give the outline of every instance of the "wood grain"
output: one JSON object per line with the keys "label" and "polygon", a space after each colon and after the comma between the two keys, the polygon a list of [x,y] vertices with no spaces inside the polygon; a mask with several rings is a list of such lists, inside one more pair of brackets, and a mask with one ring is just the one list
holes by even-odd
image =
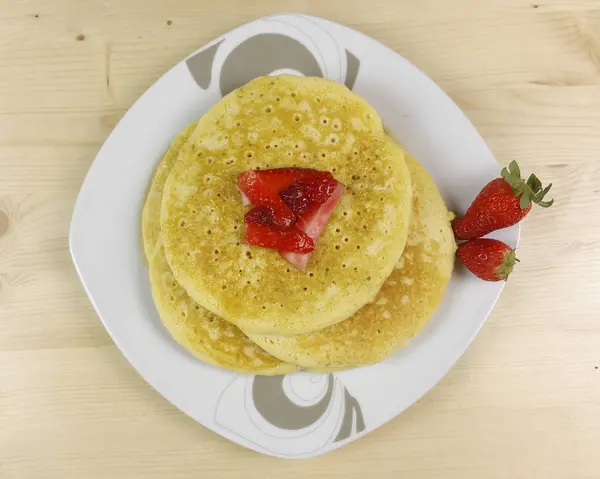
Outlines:
{"label": "wood grain", "polygon": [[[357,0],[223,1],[67,0],[0,0],[0,289],[0,479],[52,478],[317,477],[464,478],[600,478],[600,241],[600,0],[419,0]],[[524,224],[519,266],[490,319],[470,349],[440,384],[407,412],[356,443],[316,459],[292,463],[262,456],[226,441],[183,415],[148,386],[126,362],[105,332],[83,292],[70,260],[67,239],[70,217],[79,186],[98,149],[124,112],[164,71],[210,39],[256,17],[279,11],[305,12],[329,18],[369,34],[405,56],[432,77],[464,109],[503,165],[516,158],[525,171],[535,170],[544,181],[553,181],[556,205],[548,211],[534,211]]]}

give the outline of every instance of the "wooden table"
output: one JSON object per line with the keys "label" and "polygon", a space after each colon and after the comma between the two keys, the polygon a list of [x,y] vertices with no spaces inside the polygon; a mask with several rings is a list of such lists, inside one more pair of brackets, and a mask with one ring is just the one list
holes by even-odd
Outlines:
{"label": "wooden table", "polygon": [[[600,478],[600,26],[600,0],[369,0],[223,1],[191,0],[0,0],[0,479],[51,478],[309,478],[387,477],[391,478],[498,479]],[[501,164],[517,159],[523,168],[554,184],[555,206],[548,211],[535,210],[524,224],[519,265],[490,319],[466,354],[440,384],[407,412],[361,440],[325,456],[301,462],[276,460],[244,449],[213,434],[174,408],[139,377],[113,344],[94,312],[72,267],[67,241],[71,212],[80,184],[100,145],[125,111],[160,75],[188,53],[239,24],[268,13],[290,10],[316,14],[356,28],[392,47],[424,70],[460,105],[485,138]]]}

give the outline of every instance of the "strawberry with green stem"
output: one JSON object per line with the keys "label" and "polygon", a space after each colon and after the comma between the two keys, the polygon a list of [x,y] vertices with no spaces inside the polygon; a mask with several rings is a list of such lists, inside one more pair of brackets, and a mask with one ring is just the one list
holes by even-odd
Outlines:
{"label": "strawberry with green stem", "polygon": [[462,263],[476,276],[486,281],[499,281],[506,280],[511,273],[516,263],[520,261],[515,257],[515,251],[509,246],[499,240],[484,238],[480,238],[467,241],[458,246],[457,254]]}
{"label": "strawberry with green stem", "polygon": [[452,225],[455,237],[460,240],[467,240],[482,237],[495,230],[511,226],[522,220],[530,211],[533,203],[545,208],[549,207],[553,204],[553,200],[545,201],[545,197],[551,188],[551,184],[544,188],[535,174],[531,174],[526,181],[521,178],[520,168],[516,162],[512,161],[508,168],[503,168],[501,172],[501,178],[497,178],[488,183],[478,195],[463,217],[456,219]]}

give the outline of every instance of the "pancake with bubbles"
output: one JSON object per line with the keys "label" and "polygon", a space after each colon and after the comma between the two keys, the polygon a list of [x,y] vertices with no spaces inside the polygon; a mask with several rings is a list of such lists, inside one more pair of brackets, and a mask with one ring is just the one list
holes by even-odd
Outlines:
{"label": "pancake with bubbles", "polygon": [[[374,298],[400,258],[407,238],[411,207],[412,187],[403,151],[386,139],[380,117],[368,103],[342,85],[323,79],[283,75],[278,77],[261,77],[226,96],[202,117],[181,153],[167,181],[162,202],[161,225],[166,257],[176,279],[199,305],[250,333],[290,335],[314,331],[345,320]],[[305,273],[294,268],[272,250],[250,246],[244,243],[244,207],[235,181],[245,170],[288,167],[305,167],[330,172],[346,189],[320,237]]]}
{"label": "pancake with bubbles", "polygon": [[239,328],[215,315],[192,300],[185,290],[176,281],[166,260],[160,227],[160,210],[164,184],[181,148],[187,140],[196,125],[191,125],[178,135],[156,169],[142,213],[142,234],[144,246],[149,265],[149,273],[152,292],[156,307],[162,322],[175,340],[196,357],[206,363],[222,367],[236,372],[263,375],[272,375],[288,373],[298,369],[295,365],[287,364],[274,357],[252,342]]}
{"label": "pancake with bubbles", "polygon": [[412,217],[406,246],[403,254],[372,303],[365,306],[349,319],[333,326],[307,334],[291,336],[258,335],[250,334],[250,338],[270,353],[286,361],[295,363],[301,367],[321,371],[334,371],[381,361],[405,344],[425,327],[439,306],[452,273],[456,246],[450,223],[452,218],[435,184],[425,169],[410,156],[406,155],[413,186]]}

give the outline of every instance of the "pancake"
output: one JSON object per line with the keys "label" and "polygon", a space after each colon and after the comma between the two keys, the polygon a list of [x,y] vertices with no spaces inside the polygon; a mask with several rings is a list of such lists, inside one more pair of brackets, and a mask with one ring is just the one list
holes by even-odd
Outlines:
{"label": "pancake", "polygon": [[146,258],[150,262],[159,239],[160,233],[160,211],[163,193],[163,188],[169,173],[177,158],[180,150],[196,127],[196,123],[193,123],[180,132],[173,141],[169,149],[159,164],[155,171],[143,209],[142,214],[142,233],[143,245]]}
{"label": "pancake", "polygon": [[176,282],[166,260],[163,246],[159,244],[149,264],[150,279],[153,297],[162,322],[176,341],[195,356],[204,362],[240,373],[267,375],[287,374],[300,368],[291,364],[287,364],[266,352],[254,343],[236,326],[216,316],[193,301],[182,287]]}
{"label": "pancake", "polygon": [[147,257],[149,262],[149,272],[153,297],[162,322],[175,340],[194,355],[206,363],[223,367],[236,372],[264,375],[284,374],[297,370],[296,366],[285,363],[267,353],[248,339],[240,329],[203,308],[193,301],[186,292],[176,281],[166,260],[160,232],[160,209],[163,187],[169,172],[178,156],[178,151],[185,142],[194,127],[188,127],[178,135],[156,170],[143,211],[142,234]]}
{"label": "pancake", "polygon": [[[162,204],[161,225],[167,259],[177,280],[199,304],[249,333],[289,335],[313,331],[343,321],[373,299],[401,256],[407,238],[412,194],[410,179],[403,151],[385,137],[380,117],[365,101],[340,84],[328,80],[284,75],[277,77],[260,77],[228,95],[201,118],[167,180]],[[320,238],[306,273],[296,270],[274,251],[244,244],[244,210],[236,182],[240,173],[249,169],[295,166],[329,171],[347,187]]]}
{"label": "pancake", "polygon": [[372,303],[367,305],[346,321],[314,333],[294,336],[265,336],[250,334],[250,338],[270,353],[282,359],[312,370],[325,371],[375,363],[385,358],[418,334],[434,314],[442,299],[452,273],[456,246],[450,224],[451,217],[442,198],[427,171],[407,154],[406,159],[411,175],[413,187],[412,216],[407,243],[402,257]]}

